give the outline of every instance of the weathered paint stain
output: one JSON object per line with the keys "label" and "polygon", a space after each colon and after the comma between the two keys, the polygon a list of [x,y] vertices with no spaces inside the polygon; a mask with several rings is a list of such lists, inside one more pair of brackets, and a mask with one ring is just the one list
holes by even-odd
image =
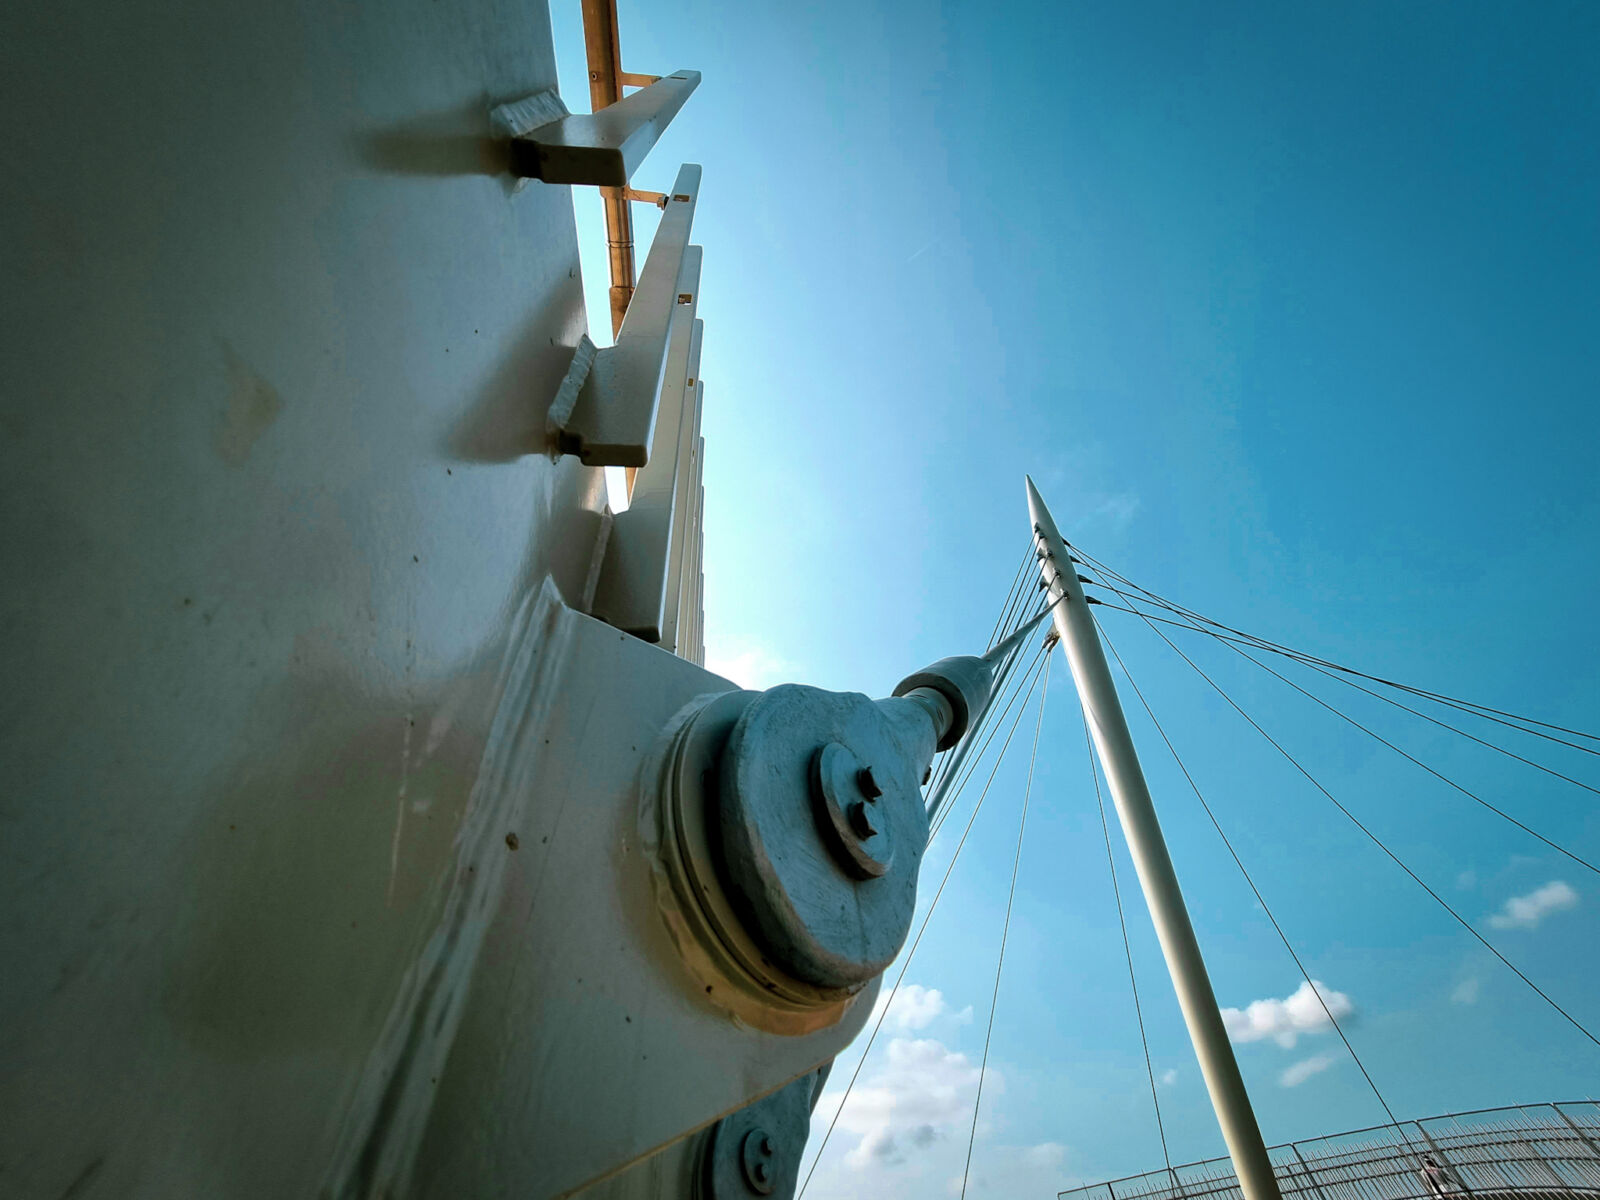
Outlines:
{"label": "weathered paint stain", "polygon": [[215,449],[224,462],[235,467],[242,465],[259,439],[280,415],[284,403],[276,389],[238,356],[229,344],[219,339],[224,357],[227,379],[226,411],[214,434]]}
{"label": "weathered paint stain", "polygon": [[104,1165],[107,1157],[101,1154],[88,1163],[61,1194],[58,1200],[71,1200],[75,1197],[82,1195]]}

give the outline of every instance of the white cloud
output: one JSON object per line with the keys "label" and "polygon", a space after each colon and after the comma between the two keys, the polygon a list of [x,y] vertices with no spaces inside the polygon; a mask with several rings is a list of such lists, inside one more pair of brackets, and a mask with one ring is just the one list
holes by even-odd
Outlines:
{"label": "white cloud", "polygon": [[[1080,1181],[1063,1170],[1068,1151],[1062,1143],[1047,1141],[1028,1146],[980,1146],[973,1159],[966,1189],[967,1195],[1024,1196],[1052,1196],[1061,1190],[1078,1185]],[[946,1191],[951,1197],[962,1194],[963,1176],[955,1174],[946,1178]]]}
{"label": "white cloud", "polygon": [[1554,880],[1523,896],[1513,897],[1506,902],[1501,911],[1489,916],[1489,924],[1496,929],[1521,928],[1531,929],[1538,926],[1544,918],[1552,913],[1572,909],[1577,905],[1579,897],[1575,890],[1563,881]]}
{"label": "white cloud", "polygon": [[[901,986],[893,996],[893,1006],[884,1022],[885,1028],[900,1032],[923,1030],[939,1017],[948,1015],[958,1023],[969,1023],[972,1018],[972,1007],[968,1006],[958,1012],[950,1010],[940,989],[927,988],[917,983]],[[869,1026],[876,1023],[889,1001],[888,993],[880,993]]]}
{"label": "white cloud", "polygon": [[1480,979],[1472,977],[1461,981],[1453,990],[1450,996],[1451,1003],[1461,1005],[1470,1005],[1476,1003],[1480,992]]}
{"label": "white cloud", "polygon": [[1296,1087],[1313,1076],[1325,1070],[1337,1061],[1337,1055],[1330,1053],[1323,1053],[1300,1061],[1293,1064],[1282,1072],[1279,1079],[1280,1085],[1287,1088]]}
{"label": "white cloud", "polygon": [[[870,1195],[875,1200],[928,1200],[946,1190],[959,1196],[980,1073],[978,1064],[934,1038],[897,1037],[887,1045],[883,1068],[872,1074],[878,1048],[841,1112],[840,1101],[845,1079],[836,1076],[813,1112],[808,1161],[837,1112],[837,1128],[817,1168],[810,1192],[817,1195]],[[1083,1182],[1066,1169],[1072,1153],[1058,1141],[1018,1144],[993,1137],[1005,1125],[1006,1078],[992,1065],[983,1074],[983,1106],[966,1194],[1048,1196]],[[936,1020],[948,1022],[961,1017],[945,1004]],[[927,1012],[934,1007],[925,996],[907,1011]],[[888,1019],[896,1022],[901,1002],[897,999]]]}
{"label": "white cloud", "polygon": [[[963,1054],[951,1051],[937,1039],[894,1038],[887,1046],[885,1069],[855,1087],[838,1118],[838,1129],[858,1135],[859,1142],[844,1158],[845,1164],[858,1169],[874,1165],[896,1165],[906,1161],[907,1152],[925,1148],[969,1123],[981,1070]],[[839,1102],[837,1096],[824,1095],[813,1116],[813,1126],[825,1128]],[[984,1100],[1003,1094],[1003,1078],[991,1067],[984,1076]]]}
{"label": "white cloud", "polygon": [[1175,1084],[1178,1077],[1178,1071],[1174,1068],[1169,1068],[1160,1074],[1158,1078],[1161,1085],[1170,1087]]}
{"label": "white cloud", "polygon": [[779,683],[792,681],[796,673],[794,666],[763,645],[747,639],[734,639],[728,642],[711,640],[706,647],[706,669],[731,681],[745,689],[763,690]]}
{"label": "white cloud", "polygon": [[1354,1005],[1347,994],[1333,990],[1320,981],[1314,981],[1316,991],[1312,992],[1312,985],[1304,982],[1288,997],[1282,1000],[1271,998],[1252,1001],[1245,1009],[1223,1008],[1221,1014],[1230,1039],[1238,1044],[1271,1038],[1284,1048],[1292,1048],[1300,1035],[1324,1032],[1331,1028],[1328,1012],[1337,1020],[1354,1012]]}
{"label": "white cloud", "polygon": [[1137,494],[1129,492],[1123,492],[1103,496],[1091,509],[1091,516],[1102,520],[1113,529],[1119,531],[1127,527],[1139,510],[1141,502]]}
{"label": "white cloud", "polygon": [[1060,1166],[1065,1158],[1066,1147],[1060,1143],[1052,1142],[1045,1142],[1026,1148],[1020,1156],[1025,1165],[1055,1168]]}

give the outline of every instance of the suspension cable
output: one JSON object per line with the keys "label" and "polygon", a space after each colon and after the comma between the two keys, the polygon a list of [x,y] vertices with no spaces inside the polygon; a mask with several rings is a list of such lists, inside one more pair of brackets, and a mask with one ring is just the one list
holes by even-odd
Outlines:
{"label": "suspension cable", "polygon": [[[961,776],[973,748],[982,740],[982,748],[978,751],[979,759],[993,737],[994,715],[998,710],[1001,722],[1015,696],[1014,689],[1003,708],[997,701],[1005,695],[1020,657],[1021,645],[1002,660],[991,690],[992,699],[947,757],[943,771],[929,784],[927,804],[930,820],[938,817],[945,806],[953,781]],[[1020,688],[1027,678],[1025,673],[1016,686]]]}
{"label": "suspension cable", "polygon": [[[1037,682],[1041,666],[1040,660],[1044,652],[1042,647],[1030,663],[1022,678],[1013,690],[1007,704],[991,727],[983,744],[965,772],[957,777],[952,786],[948,781],[931,803],[934,820],[929,832],[928,845],[932,843],[953,809],[954,800],[965,788],[979,769],[983,757],[1016,700],[1023,696],[1025,684],[1027,688],[1027,696],[1012,722],[1011,732],[1015,729]],[[1005,750],[1004,744],[988,778],[991,783]],[[1009,745],[1011,733],[1007,733],[1005,745]]]}
{"label": "suspension cable", "polygon": [[1043,673],[1044,682],[1040,697],[1036,727],[1022,807],[1007,904],[1001,937],[990,1010],[979,1074],[977,1092],[962,1181],[961,1198],[965,1199],[985,1076],[997,1006],[998,996],[1020,863],[1043,715],[1048,692],[1049,670],[1054,658],[1047,656]]}
{"label": "suspension cable", "polygon": [[1525,726],[1531,725],[1600,743],[1600,735],[1555,724],[1362,671],[1225,624],[1169,599],[1129,579],[1093,556],[1078,551],[1102,573],[1141,593],[1147,602],[1246,640],[1258,646],[1310,663],[1315,663],[1346,675],[1362,678],[1490,720],[1501,717],[1496,723],[1592,754],[1600,754],[1600,751],[1546,735]]}
{"label": "suspension cable", "polygon": [[1162,1118],[1131,952],[1131,947],[1120,892],[1112,847],[1087,714],[1083,712],[1087,754],[1104,838],[1110,876],[1125,953],[1136,1016],[1154,1111],[1166,1169],[1178,1194],[1182,1195],[1182,1188],[1172,1166]]}
{"label": "suspension cable", "polygon": [[1401,1127],[1391,1107],[1353,1046],[1287,935],[1222,827],[1211,806],[1203,794],[1106,631],[1095,617],[1097,628],[1145,711],[1189,785],[1228,852],[1309,988],[1316,997],[1324,1013],[1395,1129],[1410,1147],[1410,1140]]}
{"label": "suspension cable", "polygon": [[[1496,815],[1520,829],[1545,845],[1591,871],[1600,874],[1600,867],[1552,840],[1451,778],[1425,763],[1372,729],[1274,669],[1239,646],[1234,639],[1221,637],[1209,630],[1190,625],[1186,627],[1216,638],[1234,652],[1293,689]],[[1136,601],[1113,583],[1101,584],[1131,604]],[[1126,610],[1137,613],[1136,608]]]}
{"label": "suspension cable", "polygon": [[1024,619],[1024,613],[1028,610],[1031,593],[1025,576],[1020,582],[1014,596],[1003,615],[1003,620],[1000,628],[987,650],[1003,641],[1005,637],[1018,628]]}
{"label": "suspension cable", "polygon": [[1042,650],[1029,665],[1014,689],[1004,709],[990,730],[984,743],[970,765],[939,799],[942,808],[929,833],[930,846],[953,810],[955,800],[966,788],[981,766],[982,759],[1016,701],[1021,698],[1022,703],[1013,719],[998,757],[994,761],[986,786],[991,783],[1008,744],[1032,695],[1032,688],[1036,685],[1041,665]]}
{"label": "suspension cable", "polygon": [[[1300,661],[1310,669],[1363,693],[1380,700],[1507,757],[1594,794],[1600,795],[1600,789],[1528,758],[1496,743],[1491,742],[1455,725],[1412,707],[1394,698],[1368,688],[1343,675],[1338,674],[1314,662],[1273,651],[1294,661]],[[1595,753],[1584,747],[1573,747],[1588,753]],[[1564,745],[1574,745],[1557,739],[1550,738]],[[1231,643],[1235,640],[1213,636]],[[1535,730],[1523,730],[1540,736]]]}
{"label": "suspension cable", "polygon": [[1159,595],[1122,575],[1093,556],[1073,547],[1075,551],[1102,573],[1141,593],[1147,602],[1243,639],[1260,648],[1350,676],[1361,678],[1435,702],[1510,728],[1594,755],[1600,755],[1600,751],[1555,737],[1525,726],[1531,725],[1600,743],[1600,736],[1479,704],[1361,671],[1224,624]]}
{"label": "suspension cable", "polygon": [[[1442,720],[1338,674],[1299,654],[1195,627],[1186,621],[1173,620],[1147,613],[1140,609],[1109,604],[1094,597],[1087,597],[1088,602],[1111,610],[1130,613],[1151,621],[1207,635],[1223,643],[1249,645],[1301,663],[1310,669],[1368,695],[1550,776],[1564,781],[1593,794],[1600,795],[1599,788],[1526,757],[1496,743],[1485,740],[1458,726]],[[1123,594],[1131,603],[1134,599]]]}
{"label": "suspension cable", "polygon": [[[1009,631],[1015,604],[1026,592],[1025,574],[1032,559],[1032,543],[1031,538],[1003,603],[986,647],[986,652],[992,649]],[[986,709],[957,745],[944,755],[928,780],[926,788],[930,801],[930,814],[937,811],[937,807],[932,801],[952,771],[958,767],[970,745],[970,739],[976,738],[988,713]],[[997,695],[1001,692],[1017,659],[1020,647],[1007,656],[996,675],[993,692]]]}
{"label": "suspension cable", "polygon": [[[997,705],[991,702],[983,710],[955,747],[945,756],[938,770],[927,785],[927,802],[930,819],[937,817],[944,805],[950,781],[960,773],[973,746],[983,734],[984,729]],[[1003,693],[1020,659],[1023,647],[1019,643],[1003,659],[994,677],[990,695],[997,697]]]}
{"label": "suspension cable", "polygon": [[1485,799],[1412,755],[1400,747],[1273,669],[1236,645],[1225,643],[1237,653],[1297,691],[1397,753],[1406,759],[1498,816],[1569,859],[1593,872],[1600,874],[1600,867],[1560,845]]}
{"label": "suspension cable", "polygon": [[[989,792],[996,774],[992,771],[976,803],[909,949],[883,1008],[880,1013],[821,1142],[804,1181],[796,1195],[798,1200],[803,1196],[871,1049],[898,992],[920,943]],[[1011,741],[1009,733],[995,765],[996,772]],[[1014,720],[1011,732],[1017,727]]]}
{"label": "suspension cable", "polygon": [[1021,561],[1007,592],[994,628],[986,645],[985,650],[992,648],[1000,639],[1000,632],[1006,615],[1012,605],[1015,595],[1023,581],[1027,570],[1033,557],[1032,539],[1023,553]]}
{"label": "suspension cable", "polygon": [[1147,619],[1146,624],[1260,734],[1353,824],[1474,938],[1594,1045],[1600,1048],[1600,1040],[1534,982],[1469,923],[1446,901],[1313,776],[1299,761],[1233,700],[1231,696],[1207,674],[1162,631]]}

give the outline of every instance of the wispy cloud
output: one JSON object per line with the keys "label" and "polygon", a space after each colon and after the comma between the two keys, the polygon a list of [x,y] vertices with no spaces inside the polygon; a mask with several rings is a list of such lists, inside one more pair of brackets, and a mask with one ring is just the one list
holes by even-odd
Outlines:
{"label": "wispy cloud", "polygon": [[1450,1001],[1455,1004],[1462,1005],[1471,1005],[1476,1003],[1480,995],[1481,981],[1476,977],[1470,977],[1457,984],[1450,996]]}
{"label": "wispy cloud", "polygon": [[[895,1038],[888,1044],[884,1069],[851,1091],[848,1102],[837,1117],[840,1130],[858,1135],[858,1143],[844,1158],[846,1165],[858,1169],[904,1163],[909,1151],[924,1148],[950,1134],[970,1116],[981,1070],[962,1053],[952,1051],[936,1039]],[[839,1104],[839,1096],[825,1094],[813,1115],[813,1125],[825,1126]],[[984,1092],[986,1098],[1003,1090],[1003,1080],[992,1067],[986,1072]]]}
{"label": "wispy cloud", "polygon": [[[817,1169],[821,1194],[869,1194],[880,1200],[908,1200],[938,1195],[942,1185],[959,1195],[962,1179],[946,1175],[952,1160],[958,1168],[964,1157],[980,1075],[983,1083],[983,1117],[977,1126],[978,1143],[971,1165],[968,1194],[1047,1195],[1080,1182],[1065,1170],[1069,1149],[1057,1141],[1021,1145],[991,1138],[995,1129],[1004,1127],[1005,1076],[992,1065],[981,1071],[977,1063],[933,1037],[898,1036],[889,1041],[882,1060],[875,1056],[841,1110],[844,1080],[835,1076],[811,1115],[812,1150],[837,1115],[835,1138]],[[886,1024],[896,1029],[970,1020],[971,1008],[953,1009],[937,989],[904,986],[886,1015]]]}
{"label": "wispy cloud", "polygon": [[1101,497],[1092,507],[1091,516],[1102,521],[1112,529],[1118,531],[1126,528],[1137,514],[1141,505],[1139,496],[1131,492],[1120,492]]}
{"label": "wispy cloud", "polygon": [[1331,1028],[1329,1013],[1337,1020],[1355,1012],[1353,1003],[1347,994],[1333,990],[1320,981],[1314,981],[1316,991],[1305,981],[1289,996],[1283,999],[1270,998],[1253,1001],[1243,1009],[1223,1008],[1221,1014],[1231,1040],[1237,1043],[1246,1043],[1271,1038],[1281,1047],[1292,1048],[1300,1035],[1324,1032]]}
{"label": "wispy cloud", "polygon": [[1472,870],[1468,869],[1459,873],[1456,880],[1456,885],[1458,889],[1465,890],[1469,889],[1476,885],[1477,879],[1476,873]]}
{"label": "wispy cloud", "polygon": [[1161,1073],[1158,1077],[1159,1083],[1163,1086],[1169,1087],[1175,1084],[1178,1077],[1178,1071],[1174,1068],[1169,1068]]}
{"label": "wispy cloud", "polygon": [[[965,1024],[972,1020],[972,1007],[968,1006],[959,1011],[952,1010],[939,989],[910,984],[901,987],[894,995],[893,1004],[884,1020],[884,1025],[888,1030],[905,1032],[925,1029],[941,1016],[950,1016],[956,1023]],[[881,992],[868,1026],[875,1024],[889,1001],[887,993]]]}
{"label": "wispy cloud", "polygon": [[706,668],[745,689],[762,690],[780,683],[791,681],[797,673],[794,666],[765,645],[746,639],[735,639],[730,641],[708,641],[706,648]]}
{"label": "wispy cloud", "polygon": [[[967,1194],[1010,1196],[1050,1195],[1079,1182],[1062,1171],[1069,1151],[1059,1142],[1043,1142],[1027,1146],[981,1146],[971,1165],[971,1175],[967,1182]],[[952,1196],[960,1196],[964,1179],[958,1174],[946,1179],[946,1192]]]}
{"label": "wispy cloud", "polygon": [[1537,927],[1550,914],[1574,908],[1578,902],[1578,893],[1564,881],[1554,880],[1524,895],[1510,898],[1500,911],[1489,916],[1489,924],[1496,929],[1522,928],[1531,929]]}
{"label": "wispy cloud", "polygon": [[1293,1064],[1282,1072],[1279,1078],[1280,1085],[1287,1088],[1296,1087],[1315,1075],[1320,1073],[1338,1061],[1338,1056],[1331,1053],[1323,1053],[1302,1060]]}

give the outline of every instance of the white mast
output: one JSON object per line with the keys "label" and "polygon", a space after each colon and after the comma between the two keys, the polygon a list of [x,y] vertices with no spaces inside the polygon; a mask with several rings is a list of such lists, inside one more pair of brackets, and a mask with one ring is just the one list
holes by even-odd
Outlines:
{"label": "white mast", "polygon": [[1027,480],[1029,509],[1056,631],[1067,656],[1076,685],[1214,1109],[1246,1200],[1279,1200],[1280,1193],[1252,1107],[1235,1060],[1099,638],[1071,558],[1030,476]]}

